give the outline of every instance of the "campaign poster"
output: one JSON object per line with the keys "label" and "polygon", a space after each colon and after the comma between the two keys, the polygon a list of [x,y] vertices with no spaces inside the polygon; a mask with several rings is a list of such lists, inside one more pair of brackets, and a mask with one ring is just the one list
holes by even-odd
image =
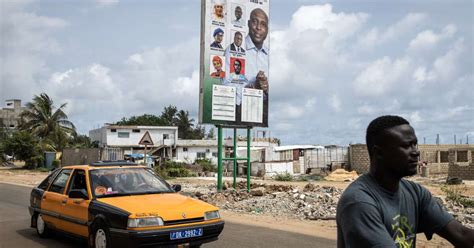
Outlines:
{"label": "campaign poster", "polygon": [[269,87],[270,83],[269,66],[269,0],[201,0],[201,31],[200,82],[199,123],[221,125],[249,127],[247,126],[268,127]]}

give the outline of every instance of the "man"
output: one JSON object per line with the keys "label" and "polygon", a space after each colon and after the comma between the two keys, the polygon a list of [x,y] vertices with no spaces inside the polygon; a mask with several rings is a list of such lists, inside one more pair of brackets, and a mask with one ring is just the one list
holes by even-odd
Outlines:
{"label": "man", "polygon": [[222,45],[221,44],[223,40],[224,31],[220,28],[216,28],[213,33],[214,41],[210,46],[212,48],[218,48],[223,49]]}
{"label": "man", "polygon": [[242,21],[242,16],[243,12],[241,7],[240,6],[236,6],[234,10],[235,19],[232,20],[232,23],[235,25],[239,26],[243,26],[244,24],[243,19]]}
{"label": "man", "polygon": [[474,247],[474,230],[463,226],[444,210],[432,196],[428,190],[416,183],[403,179],[403,177],[416,174],[419,156],[420,154],[417,147],[417,140],[414,130],[406,120],[397,116],[381,116],[372,121],[367,128],[366,139],[370,162],[370,172],[361,176],[346,189],[338,203],[337,212],[337,241],[338,247],[416,247],[416,234],[423,232],[429,240],[435,232],[446,239],[457,247]]}
{"label": "man", "polygon": [[220,1],[216,1],[214,5],[213,19],[217,21],[223,21],[224,19],[224,7],[222,2]]}
{"label": "man", "polygon": [[246,77],[241,73],[242,71],[243,63],[243,59],[235,58],[233,61],[233,67],[234,71],[228,75],[228,76],[225,80],[224,79],[222,84],[226,86],[231,86],[235,88],[236,90],[236,97],[235,101],[236,105],[236,119],[239,123],[241,120],[241,114],[242,94],[243,88],[249,87],[249,83]]}
{"label": "man", "polygon": [[245,40],[247,64],[246,69],[246,76],[253,88],[262,89],[264,93],[264,100],[266,100],[268,93],[268,80],[267,76],[269,71],[268,60],[269,49],[265,42],[268,32],[268,16],[262,9],[256,8],[250,13],[250,17],[248,21],[248,25],[249,33]]}
{"label": "man", "polygon": [[245,53],[245,49],[241,47],[243,38],[243,36],[241,32],[238,31],[234,33],[234,41],[230,46],[230,51],[236,52]]}
{"label": "man", "polygon": [[216,71],[212,72],[210,75],[211,77],[216,78],[221,78],[221,79],[225,77],[225,73],[222,69],[222,59],[218,56],[214,56],[212,60],[213,65]]}

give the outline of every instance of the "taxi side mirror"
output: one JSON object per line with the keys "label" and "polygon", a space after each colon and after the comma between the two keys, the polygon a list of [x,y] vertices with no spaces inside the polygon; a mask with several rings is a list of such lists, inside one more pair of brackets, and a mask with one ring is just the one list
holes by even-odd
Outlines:
{"label": "taxi side mirror", "polygon": [[172,189],[176,192],[182,191],[181,190],[181,185],[177,184],[176,185],[172,185]]}
{"label": "taxi side mirror", "polygon": [[68,195],[69,198],[77,198],[87,200],[88,198],[87,192],[83,189],[74,189],[70,191]]}

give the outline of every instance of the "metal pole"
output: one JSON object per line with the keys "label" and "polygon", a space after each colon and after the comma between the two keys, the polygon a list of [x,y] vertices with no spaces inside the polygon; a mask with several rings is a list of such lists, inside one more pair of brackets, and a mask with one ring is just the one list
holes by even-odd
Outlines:
{"label": "metal pole", "polygon": [[217,187],[217,191],[220,192],[222,191],[222,128],[219,124],[219,126],[217,126],[218,130],[218,172]]}
{"label": "metal pole", "polygon": [[237,167],[237,130],[238,129],[234,128],[234,147],[234,153],[233,170],[233,188],[236,189],[236,185]]}
{"label": "metal pole", "polygon": [[251,154],[250,150],[251,142],[251,137],[250,128],[251,127],[247,128],[247,192],[250,192],[250,181],[251,167],[250,158]]}

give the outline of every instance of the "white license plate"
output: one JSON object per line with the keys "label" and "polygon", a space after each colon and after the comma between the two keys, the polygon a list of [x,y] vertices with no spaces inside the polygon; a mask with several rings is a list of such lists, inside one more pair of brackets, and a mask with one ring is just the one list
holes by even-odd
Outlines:
{"label": "white license plate", "polygon": [[171,232],[170,235],[170,239],[172,240],[189,238],[194,237],[198,237],[203,235],[203,229],[201,228],[194,228],[196,229],[191,229],[180,231]]}

